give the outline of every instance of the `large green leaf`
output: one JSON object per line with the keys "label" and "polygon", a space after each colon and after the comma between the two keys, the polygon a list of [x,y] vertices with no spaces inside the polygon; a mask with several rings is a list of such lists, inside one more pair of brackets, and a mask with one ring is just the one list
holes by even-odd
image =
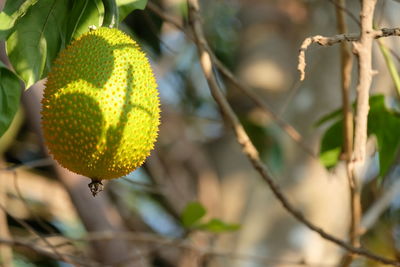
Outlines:
{"label": "large green leaf", "polygon": [[4,134],[9,127],[18,109],[20,101],[21,91],[21,84],[17,76],[11,71],[0,61],[0,114],[0,137]]}
{"label": "large green leaf", "polygon": [[73,39],[78,37],[82,34],[88,31],[90,26],[94,26],[99,27],[102,25],[104,17],[104,8],[102,0],[74,0],[71,11],[69,13],[66,42],[69,43]]}
{"label": "large green leaf", "polygon": [[[386,174],[390,167],[394,162],[397,152],[400,147],[400,119],[399,115],[393,111],[388,109],[385,104],[385,99],[383,95],[370,96],[370,110],[368,118],[368,134],[376,136],[378,144],[380,170],[380,174],[382,177]],[[325,122],[330,119],[335,121],[327,130],[324,135],[321,142],[320,157],[323,164],[327,167],[333,167],[338,162],[342,144],[343,137],[342,126],[342,115],[337,111],[332,112],[329,116],[325,116]]]}
{"label": "large green leaf", "polygon": [[59,51],[65,44],[65,38],[67,15],[70,8],[70,1],[66,0],[40,0],[33,6],[31,6],[24,16],[18,19],[18,23],[14,26],[13,31],[6,42],[7,52],[10,60],[16,72],[24,82],[27,88],[45,76],[50,68],[52,62],[57,55]]}
{"label": "large green leaf", "polygon": [[146,7],[147,3],[148,0],[116,0],[119,11],[119,20],[121,21],[128,15],[133,11],[137,9],[143,10]]}
{"label": "large green leaf", "polygon": [[25,15],[29,8],[38,2],[38,0],[7,0],[4,8],[0,14],[0,40],[5,40],[9,35],[17,20]]}

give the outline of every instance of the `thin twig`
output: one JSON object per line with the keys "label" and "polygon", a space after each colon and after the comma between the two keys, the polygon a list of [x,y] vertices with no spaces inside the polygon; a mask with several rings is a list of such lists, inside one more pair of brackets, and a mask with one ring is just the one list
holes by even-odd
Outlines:
{"label": "thin twig", "polygon": [[[359,224],[361,214],[357,212],[360,208],[361,204],[360,199],[360,194],[357,194],[356,183],[351,167],[351,160],[353,148],[353,115],[350,100],[349,101],[350,95],[351,75],[352,69],[352,55],[350,49],[349,43],[345,42],[341,42],[341,51],[341,75],[342,103],[343,125],[343,157],[346,162],[346,174],[349,186],[350,212],[351,210],[350,219],[349,234],[350,244],[353,246],[359,246],[358,238]],[[335,6],[337,21],[338,34],[345,34],[347,31],[347,27],[344,13],[346,9],[346,4],[345,0],[339,0],[335,1],[331,0],[330,1],[337,4]],[[346,267],[350,265],[353,259],[353,255],[350,253],[346,253],[341,261],[342,267]]]}
{"label": "thin twig", "polygon": [[386,190],[373,204],[365,213],[362,219],[360,233],[364,233],[370,229],[371,229],[374,224],[378,221],[385,210],[393,203],[394,199],[400,195],[400,179],[398,179],[391,184],[390,184]]}
{"label": "thin twig", "polygon": [[159,7],[155,4],[153,2],[149,1],[147,4],[146,8],[150,8],[149,9],[163,20],[171,24],[178,29],[184,33],[185,33],[186,36],[193,40],[194,39],[192,33],[183,26],[180,21],[176,20],[173,16],[167,14]]}
{"label": "thin twig", "polygon": [[158,186],[157,185],[144,182],[134,181],[126,177],[121,178],[121,179],[132,185],[136,187],[139,187],[140,191],[142,191],[147,192],[152,194],[163,195],[162,188],[161,188]]}
{"label": "thin twig", "polygon": [[37,237],[41,240],[48,246],[50,247],[56,257],[61,260],[68,263],[71,263],[69,259],[68,259],[63,255],[56,250],[48,240],[36,231],[28,224],[22,220],[14,216],[8,212],[4,206],[0,204],[0,209],[1,209],[7,214],[10,216],[22,226],[32,234]]}
{"label": "thin twig", "polygon": [[[54,253],[43,247],[32,243],[20,240],[12,240],[8,239],[0,238],[0,244],[9,246],[14,247],[22,247],[38,254],[57,261],[64,261],[65,255],[61,257],[55,253]],[[67,256],[71,258],[73,257],[74,259],[73,261],[69,259],[69,262],[74,262],[72,263],[76,266],[89,266],[87,267],[99,266],[98,264],[94,265],[94,263],[89,264],[89,259],[77,259],[77,258],[69,255]]]}
{"label": "thin twig", "polygon": [[208,50],[216,67],[220,70],[223,75],[231,81],[233,85],[249,98],[260,108],[277,123],[278,126],[291,138],[308,154],[313,158],[317,158],[315,152],[305,144],[304,140],[300,133],[292,126],[285,121],[272,110],[257,94],[238,79],[217,59],[214,53],[208,47]]}
{"label": "thin twig", "polygon": [[233,129],[238,143],[242,146],[242,151],[248,158],[254,167],[259,173],[263,179],[269,186],[275,196],[289,213],[311,230],[319,234],[321,237],[334,243],[346,250],[351,252],[385,264],[390,264],[396,266],[400,266],[400,262],[398,261],[382,257],[364,249],[353,247],[344,241],[329,234],[319,227],[310,222],[302,213],[293,207],[284,195],[279,187],[274,181],[270,172],[266,165],[260,160],[258,151],[254,146],[239,120],[224,96],[219,87],[213,72],[213,64],[204,35],[199,14],[199,5],[197,0],[188,0],[189,18],[189,22],[192,28],[195,37],[202,69],[208,83],[211,93],[218,105],[222,114]]}
{"label": "thin twig", "polygon": [[[289,264],[292,266],[305,266],[309,267],[313,266],[318,267],[332,267],[335,265],[328,264],[305,262],[301,260],[294,260],[274,258],[266,256],[257,255],[233,252],[225,250],[206,247],[202,247],[193,244],[184,239],[174,239],[148,233],[134,232],[122,232],[107,231],[103,232],[94,232],[88,233],[88,235],[82,238],[74,239],[75,242],[85,242],[97,240],[106,240],[116,238],[142,243],[146,243],[155,244],[155,247],[149,250],[146,254],[151,254],[156,250],[160,250],[169,247],[173,247],[181,249],[185,249],[195,251],[204,256],[221,257],[235,259],[245,260],[262,264],[269,264],[273,263],[278,264]],[[32,243],[20,240],[9,240],[0,238],[0,244],[12,246],[20,246],[31,250],[37,253],[53,259],[59,260],[56,255],[43,248]],[[132,259],[134,260],[139,255],[135,255]]]}
{"label": "thin twig", "polygon": [[[346,13],[357,25],[361,26],[360,22],[356,16],[348,9],[343,1],[344,0],[327,0],[330,2],[334,5],[335,5],[336,10],[342,12]],[[343,33],[345,33],[344,31]]]}
{"label": "thin twig", "polygon": [[43,159],[39,159],[21,163],[6,167],[7,168],[0,169],[0,171],[14,171],[18,169],[25,168],[30,168],[43,167],[50,166],[54,164],[53,160],[50,158],[41,158]]}
{"label": "thin twig", "polygon": [[203,255],[219,257],[228,257],[238,259],[245,259],[261,263],[279,262],[282,263],[304,266],[334,266],[328,264],[306,263],[306,262],[273,258],[266,256],[264,256],[234,252],[225,250],[195,245],[187,239],[180,239],[164,237],[162,236],[144,232],[123,232],[106,231],[102,232],[94,232],[88,233],[85,237],[81,238],[75,239],[76,242],[81,242],[97,240],[106,240],[115,237],[131,241],[157,244],[157,249],[162,249],[165,247],[176,247],[178,248],[196,251]]}
{"label": "thin twig", "polygon": [[[349,34],[341,34],[330,37],[327,37],[319,35],[314,36],[306,38],[301,45],[299,52],[299,58],[298,69],[301,75],[300,80],[304,80],[305,76],[305,69],[306,65],[305,56],[305,52],[311,44],[317,43],[322,46],[330,46],[338,43],[345,42],[356,42],[360,40],[360,33],[351,33]],[[376,39],[391,36],[400,36],[400,28],[383,28],[379,30],[375,30],[369,29],[368,34],[371,38]]]}
{"label": "thin twig", "polygon": [[[211,56],[215,65],[225,78],[226,78],[238,89],[244,94],[248,97],[260,108],[277,123],[277,125],[309,155],[314,158],[316,158],[316,155],[314,151],[306,145],[302,136],[296,129],[285,121],[272,110],[254,91],[238,79],[236,77],[215,55],[209,48],[210,56]],[[194,41],[193,33],[185,27],[178,21],[173,17],[167,14],[156,5],[149,1],[147,7],[165,21],[173,25],[178,29],[182,31],[189,39]]]}
{"label": "thin twig", "polygon": [[[31,208],[26,200],[23,196],[20,189],[18,181],[18,176],[16,171],[11,171],[13,175],[14,187],[18,197],[21,201],[25,207],[26,209],[39,225],[49,233],[53,234],[55,233],[53,229],[51,229],[48,225],[44,223],[42,219],[39,217],[37,215]],[[49,243],[50,246],[53,246],[51,245],[53,244]]]}
{"label": "thin twig", "polygon": [[[12,249],[8,246],[1,246],[0,244],[0,265],[4,267],[12,267],[13,265],[13,253]],[[13,237],[11,235],[9,227],[7,218],[7,214],[2,210],[0,210],[0,238],[12,239]],[[6,189],[9,182],[8,176],[4,179],[0,179],[0,204],[4,206],[7,206],[7,191]]]}

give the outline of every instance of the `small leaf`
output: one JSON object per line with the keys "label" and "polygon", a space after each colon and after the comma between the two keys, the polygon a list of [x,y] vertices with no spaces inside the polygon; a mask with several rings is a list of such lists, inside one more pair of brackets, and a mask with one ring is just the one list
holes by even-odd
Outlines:
{"label": "small leaf", "polygon": [[330,168],[336,165],[339,160],[339,156],[340,156],[343,137],[343,133],[342,118],[333,124],[327,129],[322,138],[321,143],[320,153],[319,157],[322,163],[326,168]]}
{"label": "small leaf", "polygon": [[35,5],[30,7],[26,14],[18,20],[18,22],[14,27],[12,33],[6,41],[8,56],[17,74],[24,82],[27,88],[45,76],[50,68],[52,62],[57,55],[60,49],[65,45],[66,17],[70,8],[68,0],[39,0]]}
{"label": "small leaf", "polygon": [[232,224],[224,222],[219,219],[213,219],[208,222],[200,225],[195,228],[199,229],[215,233],[219,233],[233,231],[240,229],[240,225],[238,224]]}
{"label": "small leaf", "polygon": [[119,11],[119,20],[121,21],[133,11],[137,9],[143,10],[146,7],[147,3],[148,0],[116,0]]}
{"label": "small leaf", "polygon": [[183,226],[188,228],[192,226],[198,222],[206,213],[204,206],[197,202],[192,202],[187,205],[182,213],[181,218]]}
{"label": "small leaf", "polygon": [[0,61],[0,114],[0,137],[4,134],[9,127],[18,109],[20,101],[21,91],[21,84],[17,76],[11,71]]}

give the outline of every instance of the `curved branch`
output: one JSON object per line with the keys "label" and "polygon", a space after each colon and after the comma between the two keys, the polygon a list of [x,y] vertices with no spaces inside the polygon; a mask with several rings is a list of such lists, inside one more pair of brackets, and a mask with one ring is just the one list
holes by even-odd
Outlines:
{"label": "curved branch", "polygon": [[[348,34],[341,34],[329,37],[318,35],[306,38],[301,45],[299,51],[299,55],[298,59],[299,61],[298,65],[298,69],[301,75],[300,80],[304,80],[305,76],[305,69],[306,65],[305,56],[305,52],[309,46],[315,43],[324,46],[329,46],[346,41],[347,42],[356,42],[360,40],[360,34],[356,33],[352,33]],[[379,30],[373,30],[369,32],[373,39],[377,39],[385,37],[394,36],[400,36],[400,28],[383,28]]]}
{"label": "curved branch", "polygon": [[275,196],[289,213],[311,230],[318,233],[321,237],[334,243],[346,250],[352,253],[357,254],[382,263],[396,266],[400,266],[400,262],[392,259],[388,259],[361,248],[357,248],[350,245],[344,241],[329,234],[319,227],[315,225],[305,218],[303,214],[292,206],[273,179],[271,173],[267,167],[259,158],[259,154],[227,100],[219,88],[216,78],[212,70],[213,66],[212,58],[209,51],[204,35],[199,14],[199,7],[198,0],[188,0],[189,16],[189,22],[193,31],[200,59],[200,63],[209,86],[211,93],[218,105],[223,115],[234,131],[237,141],[242,147],[243,152],[248,158],[254,167],[269,186]]}

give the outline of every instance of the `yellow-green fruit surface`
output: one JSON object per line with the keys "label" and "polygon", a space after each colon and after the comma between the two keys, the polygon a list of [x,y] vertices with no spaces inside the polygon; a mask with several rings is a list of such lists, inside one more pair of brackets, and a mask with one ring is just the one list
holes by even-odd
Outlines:
{"label": "yellow-green fruit surface", "polygon": [[74,41],[58,55],[48,76],[42,104],[42,126],[46,142],[51,154],[64,167],[74,172],[96,180],[111,179],[123,176],[133,171],[143,163],[153,148],[157,137],[159,122],[159,101],[156,81],[147,58],[136,42],[118,29],[100,28],[84,34]]}

